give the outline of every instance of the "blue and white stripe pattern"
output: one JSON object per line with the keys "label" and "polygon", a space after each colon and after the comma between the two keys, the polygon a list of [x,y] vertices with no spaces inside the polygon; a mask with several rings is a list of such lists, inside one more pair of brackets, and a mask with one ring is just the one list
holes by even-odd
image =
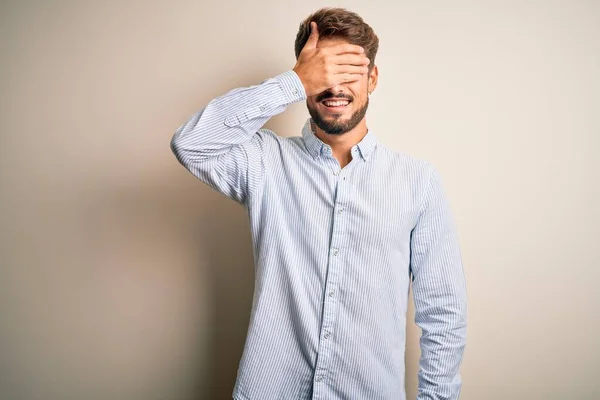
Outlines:
{"label": "blue and white stripe pattern", "polygon": [[290,70],[254,86],[235,89],[215,99],[178,128],[171,141],[171,147],[177,158],[192,174],[226,196],[244,205],[249,216],[253,245],[256,277],[249,329],[233,393],[235,400],[334,400],[405,399],[405,331],[409,286],[412,280],[416,309],[416,322],[422,329],[418,399],[457,399],[461,388],[459,370],[466,339],[466,288],[456,230],[438,173],[430,164],[387,148],[370,132],[351,150],[352,161],[342,169],[332,154],[332,149],[314,134],[312,120],[307,120],[300,137],[280,137],[262,127],[269,118],[284,111],[289,104],[306,99],[304,88],[296,73]]}

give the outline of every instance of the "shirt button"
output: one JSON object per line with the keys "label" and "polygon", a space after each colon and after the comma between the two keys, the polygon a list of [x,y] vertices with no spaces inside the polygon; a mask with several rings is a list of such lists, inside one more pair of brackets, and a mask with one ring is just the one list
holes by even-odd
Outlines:
{"label": "shirt button", "polygon": [[318,382],[321,382],[323,379],[324,378],[320,375],[319,374],[316,378],[317,383]]}
{"label": "shirt button", "polygon": [[328,339],[331,335],[328,331],[324,336],[325,339]]}
{"label": "shirt button", "polygon": [[293,89],[292,93],[296,95],[298,94],[298,90],[297,89]]}
{"label": "shirt button", "polygon": [[340,172],[339,171],[335,171],[334,174],[335,176],[339,176]]}
{"label": "shirt button", "polygon": [[338,212],[338,214],[341,214],[343,211],[343,209],[339,209]]}
{"label": "shirt button", "polygon": [[339,250],[337,249],[336,248],[333,252],[334,256],[337,256],[339,254]]}
{"label": "shirt button", "polygon": [[329,292],[329,297],[333,297],[334,295],[334,291],[333,290]]}

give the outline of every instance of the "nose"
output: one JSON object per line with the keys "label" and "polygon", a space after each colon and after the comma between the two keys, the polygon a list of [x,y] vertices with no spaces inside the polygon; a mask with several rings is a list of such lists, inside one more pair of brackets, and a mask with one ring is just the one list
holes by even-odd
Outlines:
{"label": "nose", "polygon": [[341,85],[337,85],[333,87],[330,90],[334,95],[345,94],[345,88]]}

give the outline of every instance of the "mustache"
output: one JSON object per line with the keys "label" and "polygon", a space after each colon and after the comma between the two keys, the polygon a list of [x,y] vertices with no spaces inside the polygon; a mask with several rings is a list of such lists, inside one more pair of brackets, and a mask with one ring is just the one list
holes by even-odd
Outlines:
{"label": "mustache", "polygon": [[332,92],[326,91],[325,91],[318,96],[316,100],[318,102],[320,102],[326,99],[331,100],[343,100],[341,99],[352,101],[354,97],[341,93],[335,96]]}

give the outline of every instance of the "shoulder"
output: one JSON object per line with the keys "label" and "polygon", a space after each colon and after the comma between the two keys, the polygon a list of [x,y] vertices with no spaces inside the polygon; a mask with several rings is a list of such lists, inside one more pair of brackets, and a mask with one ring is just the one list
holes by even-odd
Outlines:
{"label": "shoulder", "polygon": [[399,173],[410,177],[419,181],[423,180],[428,181],[432,175],[436,173],[436,169],[434,165],[431,161],[391,148],[383,143],[379,142],[377,146],[377,155],[378,161]]}
{"label": "shoulder", "polygon": [[294,154],[304,148],[303,136],[281,136],[272,131],[268,129],[263,128],[258,131],[258,135],[262,138],[261,140],[270,144],[272,150],[288,153],[292,150]]}
{"label": "shoulder", "polygon": [[245,144],[248,146],[255,147],[259,147],[264,151],[272,148],[278,144],[281,138],[272,131],[267,129],[260,129],[255,133],[254,133],[250,141]]}

